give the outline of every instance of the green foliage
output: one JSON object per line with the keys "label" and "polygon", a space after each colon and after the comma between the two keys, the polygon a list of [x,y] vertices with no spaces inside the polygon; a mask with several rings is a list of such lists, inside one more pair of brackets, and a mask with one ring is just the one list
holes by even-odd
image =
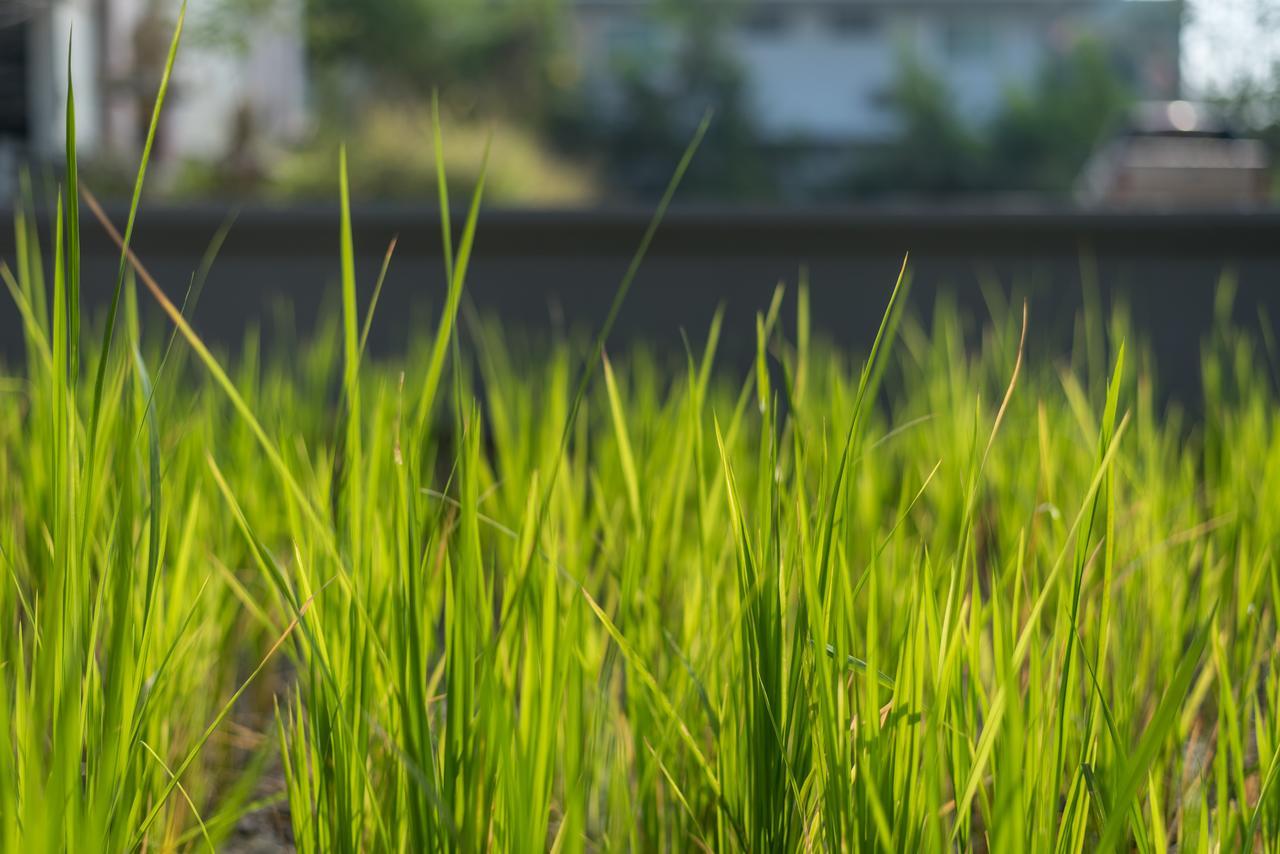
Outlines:
{"label": "green foliage", "polygon": [[737,19],[735,6],[703,0],[663,2],[638,14],[633,26],[650,35],[632,50],[619,50],[610,57],[612,80],[592,82],[618,87],[617,102],[602,116],[590,97],[561,98],[549,121],[552,137],[566,150],[602,160],[604,177],[615,191],[629,198],[657,199],[665,185],[671,166],[708,110],[715,115],[700,156],[692,165],[682,185],[682,196],[693,199],[766,199],[775,197],[779,190],[747,101],[743,75],[724,40]]}
{"label": "green foliage", "polygon": [[902,123],[893,141],[871,156],[869,164],[857,170],[852,187],[862,192],[940,195],[1001,191],[1018,191],[1062,195],[1069,192],[1090,154],[1132,102],[1132,96],[1116,68],[1115,58],[1101,44],[1085,40],[1064,55],[1049,62],[1031,85],[1011,87],[1000,110],[990,119],[976,122],[960,113],[947,82],[911,54],[906,54],[889,98]]}
{"label": "green foliage", "polygon": [[307,39],[316,63],[353,63],[373,73],[382,83],[421,91],[437,86],[478,88],[480,82],[489,95],[499,95],[508,108],[520,111],[531,106],[524,102],[546,82],[547,62],[558,49],[561,31],[560,0],[516,0],[497,4],[483,0],[365,0],[355,3],[344,0],[306,0]]}
{"label": "green foliage", "polygon": [[897,193],[908,192],[943,194],[971,191],[983,186],[986,152],[976,128],[958,112],[949,85],[913,55],[905,54],[889,95],[892,108],[902,123],[893,141],[868,156],[869,163],[859,171],[855,184],[860,191]]}
{"label": "green foliage", "polygon": [[1048,65],[1035,87],[1029,91],[1014,90],[992,126],[990,155],[994,171],[991,184],[1062,193],[1070,188],[1090,154],[1132,102],[1132,96],[1115,70],[1113,61],[1100,44],[1084,41],[1062,61]]}
{"label": "green foliage", "polygon": [[[437,196],[438,182],[433,145],[424,143],[431,135],[429,99],[419,101],[406,98],[394,105],[375,102],[365,106],[346,129],[324,128],[296,150],[283,156],[265,179],[257,182],[252,189],[271,197],[324,200],[332,197],[331,167],[343,143],[349,152],[353,198],[429,202]],[[471,189],[478,183],[485,142],[491,139],[495,156],[485,173],[489,195],[507,204],[537,204],[545,206],[588,203],[598,195],[600,182],[593,169],[556,154],[534,131],[506,120],[482,120],[447,111],[446,118],[454,142],[444,154],[447,179],[453,187]],[[199,176],[191,174],[182,191],[201,196],[225,194],[228,184],[220,175]]]}

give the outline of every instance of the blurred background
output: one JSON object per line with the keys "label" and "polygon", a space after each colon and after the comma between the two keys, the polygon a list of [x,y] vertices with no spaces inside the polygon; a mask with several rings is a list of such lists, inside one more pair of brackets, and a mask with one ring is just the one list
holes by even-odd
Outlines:
{"label": "blurred background", "polygon": [[[191,315],[204,336],[233,346],[258,330],[285,347],[331,317],[338,270],[337,149],[345,140],[351,158],[357,275],[362,297],[371,291],[392,238],[400,237],[370,339],[373,352],[396,353],[433,322],[445,287],[431,128],[432,93],[440,93],[448,181],[457,205],[476,181],[487,139],[493,143],[477,250],[468,274],[468,306],[544,342],[550,330],[597,330],[673,167],[709,108],[714,122],[649,252],[612,338],[682,353],[681,330],[704,331],[717,306],[726,305],[724,356],[755,354],[753,313],[767,305],[777,282],[811,281],[815,330],[857,350],[871,342],[903,258],[910,251],[914,306],[923,317],[948,300],[975,320],[1029,297],[1035,340],[1056,353],[1099,334],[1074,322],[1085,305],[1127,307],[1159,357],[1165,388],[1191,388],[1199,375],[1199,341],[1227,305],[1242,323],[1272,329],[1280,304],[1280,0],[192,0],[154,151],[133,245],[163,286],[180,300],[199,269],[208,293]],[[12,202],[31,193],[46,241],[62,159],[70,31],[81,176],[122,223],[179,0],[0,0],[0,260],[15,257]],[[95,224],[82,229],[83,298],[101,309],[112,293],[120,253]],[[0,355],[17,356],[21,337],[17,311],[0,309]]]}
{"label": "blurred background", "polygon": [[[278,202],[334,197],[335,148],[344,139],[351,150],[354,191],[360,199],[431,200],[436,195],[429,123],[432,92],[441,93],[450,177],[462,187],[475,179],[486,137],[494,137],[489,199],[504,206],[562,207],[638,203],[655,199],[705,110],[714,109],[715,124],[680,196],[686,202],[802,206],[926,201],[989,205],[1257,206],[1274,199],[1280,135],[1280,0],[194,0],[156,146],[149,193],[174,199],[257,199]],[[178,8],[177,0],[0,0],[0,196],[13,194],[19,163],[59,160],[70,29],[82,168],[101,194],[128,194]]]}

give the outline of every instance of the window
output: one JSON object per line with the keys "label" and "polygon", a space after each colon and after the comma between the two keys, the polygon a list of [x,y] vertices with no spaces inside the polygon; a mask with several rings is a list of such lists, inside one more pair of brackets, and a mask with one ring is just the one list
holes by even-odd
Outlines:
{"label": "window", "polygon": [[614,59],[626,62],[650,61],[659,48],[658,32],[652,22],[641,18],[628,16],[612,23],[605,34],[608,51]]}
{"label": "window", "polygon": [[871,11],[862,9],[842,8],[835,8],[828,13],[827,22],[829,29],[834,33],[844,38],[869,36],[874,33],[878,27],[879,22],[876,15]]}
{"label": "window", "polygon": [[943,45],[948,56],[955,59],[970,59],[988,54],[994,47],[994,35],[990,22],[977,17],[952,18],[945,23],[943,30]]}
{"label": "window", "polygon": [[787,23],[785,11],[779,8],[763,7],[746,12],[742,21],[742,29],[748,34],[759,37],[777,37],[785,30]]}
{"label": "window", "polygon": [[26,139],[30,131],[26,88],[27,82],[27,29],[25,23],[20,22],[15,26],[5,26],[5,22],[0,19],[0,137],[11,135],[21,139]]}
{"label": "window", "polygon": [[867,103],[871,109],[877,112],[890,112],[899,107],[897,95],[892,85],[879,85],[870,90],[867,95]]}

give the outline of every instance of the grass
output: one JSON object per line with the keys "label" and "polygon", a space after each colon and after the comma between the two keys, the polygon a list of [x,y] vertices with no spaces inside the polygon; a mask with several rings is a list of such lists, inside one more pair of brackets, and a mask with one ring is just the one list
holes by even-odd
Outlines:
{"label": "grass", "polygon": [[[694,849],[1276,850],[1280,832],[1279,642],[1280,427],[1269,326],[1254,334],[1232,326],[1225,287],[1215,332],[1202,343],[1203,416],[1194,421],[1158,404],[1156,368],[1121,311],[1083,313],[1074,349],[1057,359],[1031,355],[1036,318],[998,304],[980,331],[944,300],[927,326],[905,309],[906,266],[867,358],[858,359],[810,334],[808,289],[800,285],[785,324],[781,289],[751,329],[723,329],[719,314],[682,355],[639,347],[611,359],[604,351],[652,227],[595,339],[544,341],[532,357],[492,323],[460,317],[483,182],[455,239],[446,216],[446,290],[438,329],[396,360],[372,361],[364,347],[376,286],[354,279],[345,153],[339,163],[341,315],[293,352],[272,351],[252,333],[236,355],[214,353],[186,321],[200,282],[175,306],[130,251],[126,226],[112,312],[99,326],[80,322],[78,234],[82,200],[96,229],[101,209],[75,182],[74,149],[52,236],[19,211],[16,255],[0,271],[24,325],[25,363],[0,378],[0,734],[0,850],[218,849],[251,810],[287,816],[297,848],[307,851]],[[758,358],[746,376],[716,362],[721,336],[755,334]],[[142,324],[138,287],[159,303],[171,329]]]}

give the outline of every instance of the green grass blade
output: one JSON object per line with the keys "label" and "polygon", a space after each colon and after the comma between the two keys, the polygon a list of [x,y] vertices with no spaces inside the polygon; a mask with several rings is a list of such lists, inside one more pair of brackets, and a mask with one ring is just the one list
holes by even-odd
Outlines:
{"label": "green grass blade", "polygon": [[[128,249],[131,244],[137,211],[139,206],[147,167],[179,44],[185,18],[187,0],[183,0],[171,40],[144,143],[126,222],[115,284],[104,330],[95,377],[89,432],[89,448],[93,448],[99,420],[108,359],[128,262]],[[72,189],[69,185],[68,208],[75,204],[78,211],[78,198],[71,198]],[[78,246],[78,213],[72,234]],[[69,96],[68,106],[70,122],[71,100]]]}

